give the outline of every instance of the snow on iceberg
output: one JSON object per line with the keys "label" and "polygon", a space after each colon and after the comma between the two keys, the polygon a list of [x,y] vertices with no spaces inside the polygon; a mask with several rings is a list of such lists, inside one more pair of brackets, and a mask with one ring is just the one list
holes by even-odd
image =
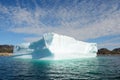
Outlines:
{"label": "snow on iceberg", "polygon": [[14,48],[14,56],[18,58],[23,58],[38,59],[71,59],[76,58],[91,57],[96,57],[97,49],[97,44],[95,43],[89,43],[81,41],[75,40],[74,38],[63,35],[61,35],[54,33],[47,33],[45,34],[44,34],[40,40],[30,43],[26,43],[19,45]]}

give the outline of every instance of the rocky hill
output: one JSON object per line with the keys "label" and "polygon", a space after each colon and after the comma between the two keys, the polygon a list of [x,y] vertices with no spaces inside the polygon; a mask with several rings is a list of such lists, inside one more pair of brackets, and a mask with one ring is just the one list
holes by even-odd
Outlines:
{"label": "rocky hill", "polygon": [[108,50],[107,48],[102,48],[98,50],[97,54],[98,56],[101,55],[120,55],[120,48],[116,48],[112,50]]}
{"label": "rocky hill", "polygon": [[13,47],[15,46],[11,45],[0,45],[0,56],[8,56],[12,54],[13,52]]}

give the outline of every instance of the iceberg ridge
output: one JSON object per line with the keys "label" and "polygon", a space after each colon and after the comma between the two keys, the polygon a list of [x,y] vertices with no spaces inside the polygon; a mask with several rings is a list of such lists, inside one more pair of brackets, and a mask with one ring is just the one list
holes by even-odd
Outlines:
{"label": "iceberg ridge", "polygon": [[[68,36],[56,34],[57,33],[47,33],[45,34],[44,34],[40,40],[30,43],[23,44],[19,45],[14,49],[15,57],[22,58],[38,59],[68,59],[88,57],[95,57],[97,52],[97,44],[95,43],[89,43],[81,41],[76,40],[73,38]],[[20,55],[17,54],[20,53]]]}

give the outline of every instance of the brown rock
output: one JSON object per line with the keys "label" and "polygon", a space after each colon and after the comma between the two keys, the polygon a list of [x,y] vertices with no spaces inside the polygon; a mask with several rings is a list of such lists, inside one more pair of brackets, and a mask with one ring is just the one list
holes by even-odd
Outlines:
{"label": "brown rock", "polygon": [[106,55],[111,54],[111,51],[105,48],[102,48],[98,50],[97,55]]}
{"label": "brown rock", "polygon": [[112,52],[115,54],[120,54],[120,48],[115,48],[117,49],[113,49]]}
{"label": "brown rock", "polygon": [[13,53],[13,48],[15,47],[12,45],[0,45],[0,53]]}
{"label": "brown rock", "polygon": [[97,54],[98,56],[101,55],[119,55],[120,53],[120,48],[113,49],[112,51],[109,50],[105,48],[102,48],[98,50]]}

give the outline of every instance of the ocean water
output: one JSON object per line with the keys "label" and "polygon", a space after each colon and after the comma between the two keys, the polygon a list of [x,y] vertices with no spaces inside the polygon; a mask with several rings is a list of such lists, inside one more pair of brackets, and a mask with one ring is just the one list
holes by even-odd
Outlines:
{"label": "ocean water", "polygon": [[18,59],[6,57],[0,57],[0,80],[81,80],[93,80],[91,79],[100,80],[120,80],[120,57],[113,56],[103,56],[105,57],[87,58],[80,59],[64,60],[59,60],[55,61],[49,60],[36,60],[22,59]]}

